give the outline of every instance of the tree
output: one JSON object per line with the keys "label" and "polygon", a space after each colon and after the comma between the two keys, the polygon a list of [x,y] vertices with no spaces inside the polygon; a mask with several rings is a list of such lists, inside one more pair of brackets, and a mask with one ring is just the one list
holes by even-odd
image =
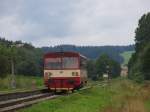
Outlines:
{"label": "tree", "polygon": [[[43,53],[41,49],[37,48],[34,48],[31,44],[23,43],[20,41],[13,42],[11,41],[5,40],[4,38],[0,38],[0,78],[2,75],[4,76],[9,73],[9,74],[11,73],[11,69],[12,67],[13,68],[12,71],[13,71],[17,74],[24,75],[35,75],[42,76],[42,71],[43,67],[42,58]],[[11,67],[11,64],[14,65]],[[19,46],[22,45],[21,47]]]}
{"label": "tree", "polygon": [[98,78],[97,74],[96,73],[95,60],[89,60],[87,63],[87,71],[88,77],[94,80],[97,80]]}
{"label": "tree", "polygon": [[149,41],[150,43],[150,13],[146,14],[144,14],[139,21],[138,27],[137,28],[135,32],[136,34],[135,38],[136,46],[136,52],[139,53],[145,46]]}
{"label": "tree", "polygon": [[23,61],[19,64],[18,71],[19,74],[31,76],[32,75],[37,75],[39,70],[38,67],[38,66],[34,61],[30,60],[25,60],[27,61]]}
{"label": "tree", "polygon": [[145,46],[141,57],[142,61],[141,59],[141,63],[142,67],[141,65],[141,70],[144,75],[144,79],[146,80],[150,80],[150,43],[146,46]]}
{"label": "tree", "polygon": [[131,59],[130,60],[128,65],[129,69],[129,78],[132,79],[133,79],[139,82],[144,79],[146,80],[150,80],[150,68],[149,70],[150,66],[150,13],[146,13],[148,14],[144,14],[139,21],[139,23],[137,28],[135,32],[136,36],[135,37],[135,43],[136,41],[135,48],[135,53],[133,54]]}
{"label": "tree", "polygon": [[105,73],[109,73],[109,77],[114,78],[120,76],[120,74],[121,68],[119,63],[113,60],[108,56],[105,54],[101,55],[97,60],[96,63],[96,73],[100,76],[98,77],[103,77],[101,76]]}
{"label": "tree", "polygon": [[6,46],[5,46],[1,44],[0,45],[0,77],[4,77],[8,72],[9,74],[10,66],[9,55],[9,51]]}
{"label": "tree", "polygon": [[42,67],[43,65],[42,60],[42,56],[43,52],[42,54],[41,50],[33,48],[34,49],[30,49],[25,47],[26,48],[22,47],[24,48],[19,48],[18,51],[19,56],[16,62],[16,70],[18,74],[29,75],[36,75],[40,76],[42,75],[42,71],[43,67]]}

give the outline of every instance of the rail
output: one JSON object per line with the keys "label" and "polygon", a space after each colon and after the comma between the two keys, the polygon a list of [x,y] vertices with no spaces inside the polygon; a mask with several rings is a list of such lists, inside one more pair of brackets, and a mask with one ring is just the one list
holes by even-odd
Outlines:
{"label": "rail", "polygon": [[0,112],[12,112],[21,108],[27,107],[31,105],[39,102],[42,101],[55,98],[59,96],[60,95],[55,95],[55,94],[46,89],[42,89],[40,90],[29,91],[23,92],[10,93],[4,94],[0,94]]}

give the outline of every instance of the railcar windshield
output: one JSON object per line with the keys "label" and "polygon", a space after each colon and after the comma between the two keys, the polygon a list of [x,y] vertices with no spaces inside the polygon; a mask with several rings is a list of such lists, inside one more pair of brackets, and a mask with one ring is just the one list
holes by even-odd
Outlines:
{"label": "railcar windshield", "polygon": [[61,58],[46,58],[45,61],[45,68],[48,69],[61,69],[62,63],[61,62]]}
{"label": "railcar windshield", "polygon": [[76,57],[64,57],[63,56],[62,61],[63,68],[78,68],[78,58]]}
{"label": "railcar windshield", "polygon": [[79,64],[78,65],[79,61],[78,63],[78,57],[63,57],[61,58],[46,58],[45,61],[45,69],[69,69],[78,68]]}

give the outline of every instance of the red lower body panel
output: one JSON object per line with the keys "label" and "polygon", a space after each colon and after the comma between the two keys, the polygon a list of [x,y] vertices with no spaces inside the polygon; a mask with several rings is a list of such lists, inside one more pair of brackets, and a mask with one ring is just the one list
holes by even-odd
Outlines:
{"label": "red lower body panel", "polygon": [[79,88],[81,83],[80,78],[81,77],[54,77],[52,78],[51,78],[45,83],[46,85],[49,89],[57,89],[64,90],[62,89],[66,90],[69,89],[70,90]]}

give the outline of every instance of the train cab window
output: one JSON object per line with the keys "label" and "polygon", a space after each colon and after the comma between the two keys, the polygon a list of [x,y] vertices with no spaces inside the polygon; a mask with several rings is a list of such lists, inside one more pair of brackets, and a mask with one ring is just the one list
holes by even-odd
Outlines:
{"label": "train cab window", "polygon": [[63,57],[62,62],[63,68],[78,68],[78,58],[76,57]]}
{"label": "train cab window", "polygon": [[45,59],[45,68],[48,69],[61,69],[61,58],[49,58]]}
{"label": "train cab window", "polygon": [[81,58],[80,63],[80,68],[85,69],[86,69],[87,62],[88,61],[83,58]]}

